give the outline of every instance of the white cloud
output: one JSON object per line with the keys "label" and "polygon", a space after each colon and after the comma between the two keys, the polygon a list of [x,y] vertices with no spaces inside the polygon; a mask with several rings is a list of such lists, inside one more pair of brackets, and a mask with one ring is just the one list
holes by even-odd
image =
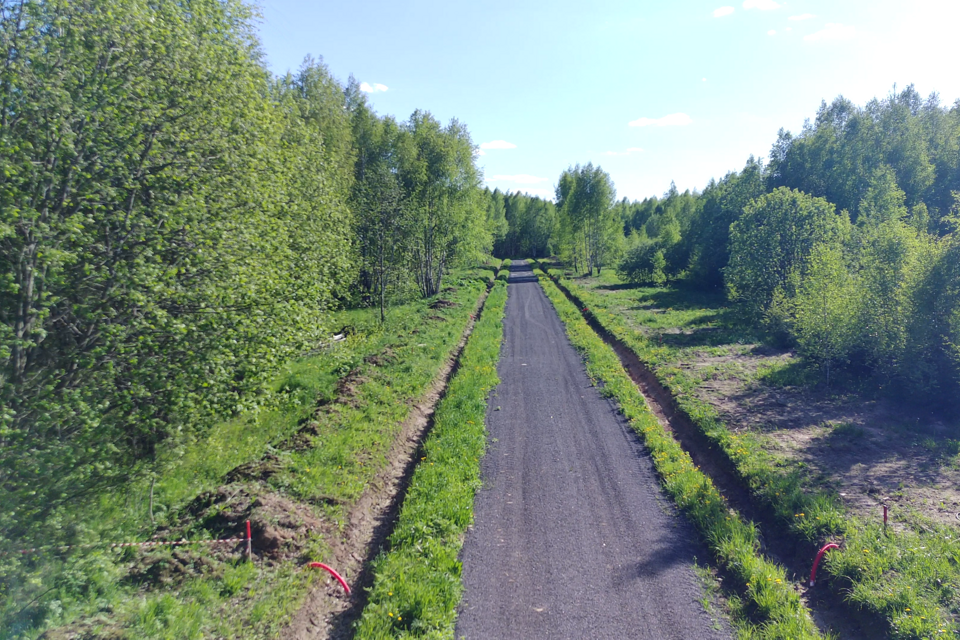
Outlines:
{"label": "white cloud", "polygon": [[839,40],[843,40],[851,38],[856,35],[856,31],[854,27],[844,25],[837,23],[827,23],[824,29],[808,35],[804,37],[804,41]]}
{"label": "white cloud", "polygon": [[636,120],[629,122],[627,126],[634,127],[657,126],[683,126],[691,123],[692,119],[686,113],[675,113],[659,118],[650,118],[642,117]]}
{"label": "white cloud", "polygon": [[543,178],[527,174],[517,174],[515,175],[496,175],[492,176],[487,180],[501,182],[514,182],[522,184],[534,184],[542,182],[549,182],[550,178]]}
{"label": "white cloud", "polygon": [[360,83],[360,90],[364,92],[371,93],[385,92],[388,91],[388,86],[378,83],[370,84],[366,82]]}
{"label": "white cloud", "polygon": [[788,19],[792,21],[801,21],[817,17],[813,14],[805,13],[802,14],[791,16]]}
{"label": "white cloud", "polygon": [[485,142],[480,145],[480,149],[511,149],[516,148],[517,145],[503,140],[494,140],[489,142]]}
{"label": "white cloud", "polygon": [[769,30],[767,33],[768,36],[775,36],[777,32],[776,30]]}
{"label": "white cloud", "polygon": [[744,0],[743,5],[743,9],[753,9],[755,8],[764,11],[776,9],[781,6],[773,0]]}
{"label": "white cloud", "polygon": [[475,153],[476,153],[477,156],[483,156],[487,155],[485,151],[481,149],[477,149]]}
{"label": "white cloud", "polygon": [[629,155],[633,153],[638,153],[643,151],[643,149],[638,147],[630,147],[623,151],[609,151],[605,152],[605,155],[612,156],[622,156]]}
{"label": "white cloud", "polygon": [[717,8],[713,12],[713,16],[716,18],[721,17],[732,14],[736,10],[731,6],[725,6]]}

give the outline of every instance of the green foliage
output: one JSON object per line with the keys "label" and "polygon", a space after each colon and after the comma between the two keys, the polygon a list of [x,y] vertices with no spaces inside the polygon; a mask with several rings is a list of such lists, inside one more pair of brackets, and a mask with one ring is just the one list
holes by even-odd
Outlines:
{"label": "green foliage", "polygon": [[486,191],[489,207],[502,207],[507,230],[494,244],[494,254],[500,256],[524,256],[543,257],[552,253],[557,238],[559,221],[556,208],[552,202],[529,196],[518,192],[504,196],[498,189],[492,192]]}
{"label": "green foliage", "polygon": [[859,204],[857,223],[867,226],[892,221],[899,221],[905,219],[907,215],[907,209],[905,205],[906,195],[897,185],[895,176],[892,169],[886,165],[881,165],[874,172],[870,179],[867,190]]}
{"label": "green foliage", "polygon": [[492,290],[462,356],[461,365],[436,413],[434,426],[423,447],[422,457],[414,474],[395,529],[390,538],[390,550],[377,558],[374,565],[375,577],[369,600],[358,626],[356,638],[428,637],[453,637],[456,612],[462,593],[461,568],[457,558],[463,542],[463,534],[472,521],[474,495],[481,485],[479,460],[486,448],[485,415],[488,395],[498,382],[496,367],[503,333],[502,320],[507,296],[505,284],[497,283]]}
{"label": "green foliage", "polygon": [[764,167],[761,162],[751,157],[740,173],[732,172],[718,182],[711,181],[704,190],[699,200],[696,220],[690,221],[689,245],[691,280],[700,287],[720,289],[723,284],[723,273],[729,261],[731,225],[739,219],[748,203],[763,194],[765,189]]}
{"label": "green foliage", "polygon": [[609,175],[599,167],[589,163],[583,166],[577,165],[568,169],[561,174],[556,190],[557,209],[560,219],[560,234],[564,254],[570,257],[575,267],[589,274],[595,267],[598,271],[615,260],[620,250],[623,237],[622,220],[617,216],[614,207],[615,189]]}
{"label": "green foliage", "polygon": [[935,92],[923,101],[912,85],[899,93],[895,90],[883,100],[874,99],[861,108],[840,96],[830,104],[823,103],[815,119],[796,137],[782,130],[770,154],[769,188],[785,186],[827,199],[841,210],[849,210],[855,219],[862,215],[869,218],[876,203],[874,197],[863,197],[867,192],[894,194],[888,187],[876,192],[878,176],[887,185],[900,185],[908,208],[924,202],[935,227],[952,205],[951,191],[958,189],[958,132],[960,128],[960,110],[943,108]]}
{"label": "green foliage", "polygon": [[821,198],[815,198],[797,191],[781,188],[750,202],[745,208],[742,217],[730,227],[730,261],[725,273],[729,296],[750,316],[761,319],[773,309],[776,300],[793,300],[800,280],[807,275],[810,256],[817,245],[839,243],[847,233],[845,219],[835,214],[833,205]]}
{"label": "green foliage", "polygon": [[960,238],[952,235],[939,242],[921,245],[915,265],[906,281],[901,294],[907,298],[908,314],[902,324],[904,333],[904,347],[894,369],[924,399],[950,403],[955,398],[960,384],[960,364],[957,347],[960,342],[960,323],[957,318],[960,311]]}
{"label": "green foliage", "polygon": [[849,355],[857,341],[858,295],[861,285],[858,279],[849,272],[840,247],[823,244],[814,248],[809,260],[809,272],[801,283],[795,299],[790,301],[791,329],[797,340],[799,352],[819,364],[829,386],[831,366]]}
{"label": "green foliage", "polygon": [[282,363],[323,336],[327,309],[349,270],[349,255],[333,249],[348,244],[349,216],[324,174],[307,169],[323,163],[322,133],[301,117],[296,99],[281,91],[274,97],[249,27],[250,13],[241,3],[200,0],[189,9],[176,2],[92,0],[85,2],[30,2],[3,6],[4,98],[0,123],[0,218],[0,269],[6,284],[0,292],[3,421],[0,452],[1,526],[8,536],[46,536],[30,527],[80,494],[127,478],[133,463],[224,416],[251,405]]}
{"label": "green foliage", "polygon": [[459,263],[478,262],[492,249],[492,237],[484,225],[479,188],[480,175],[474,163],[474,148],[467,130],[463,124],[453,119],[445,128],[429,113],[417,110],[403,127],[404,135],[398,149],[399,159],[398,181],[405,200],[403,206],[409,218],[408,252],[409,264],[418,287],[423,297],[431,297],[440,291],[444,271]]}

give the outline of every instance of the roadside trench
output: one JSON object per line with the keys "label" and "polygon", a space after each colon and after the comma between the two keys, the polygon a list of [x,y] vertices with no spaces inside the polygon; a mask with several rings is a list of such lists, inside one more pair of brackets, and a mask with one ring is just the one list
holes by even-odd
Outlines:
{"label": "roadside trench", "polygon": [[449,383],[458,371],[462,353],[484,309],[490,286],[481,295],[459,341],[447,361],[440,369],[424,393],[412,406],[389,452],[387,465],[379,472],[347,515],[343,531],[336,540],[330,540],[332,553],[325,562],[334,566],[350,582],[351,594],[347,596],[333,578],[326,576],[315,584],[301,607],[279,636],[295,640],[319,639],[346,640],[354,636],[354,624],[360,617],[367,603],[369,588],[373,586],[374,574],[372,564],[385,545],[394,528],[419,458],[422,445],[432,429],[435,409],[446,394]]}
{"label": "roadside trench", "polygon": [[[705,475],[709,477],[728,504],[744,518],[755,523],[758,528],[762,554],[787,569],[789,578],[796,584],[803,585],[798,594],[822,633],[832,633],[845,640],[875,640],[889,635],[889,630],[862,612],[845,603],[836,585],[830,585],[829,589],[806,586],[811,565],[817,549],[804,542],[797,542],[778,533],[774,515],[764,506],[755,504],[747,487],[731,461],[702,432],[688,415],[678,406],[672,393],[661,384],[656,375],[631,349],[603,327],[593,314],[586,310],[583,302],[556,278],[548,275],[561,292],[574,304],[590,327],[617,355],[624,369],[636,385],[648,406],[665,430],[671,434]],[[546,270],[536,261],[536,266],[546,275]]]}

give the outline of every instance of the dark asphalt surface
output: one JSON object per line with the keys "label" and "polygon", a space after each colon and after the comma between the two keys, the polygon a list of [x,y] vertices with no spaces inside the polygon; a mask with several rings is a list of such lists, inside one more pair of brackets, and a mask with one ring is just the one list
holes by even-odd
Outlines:
{"label": "dark asphalt surface", "polygon": [[693,530],[660,491],[647,452],[608,399],[604,399],[590,383],[579,355],[568,341],[562,324],[529,268],[516,263],[511,274],[505,321],[505,340],[498,369],[501,382],[491,398],[487,418],[491,441],[482,468],[484,486],[475,501],[475,524],[468,533],[462,554],[465,594],[457,622],[456,637],[471,640],[561,638],[633,638],[654,640],[731,638],[728,627],[718,630],[701,604],[702,589],[692,567],[696,553],[705,554],[696,543]]}

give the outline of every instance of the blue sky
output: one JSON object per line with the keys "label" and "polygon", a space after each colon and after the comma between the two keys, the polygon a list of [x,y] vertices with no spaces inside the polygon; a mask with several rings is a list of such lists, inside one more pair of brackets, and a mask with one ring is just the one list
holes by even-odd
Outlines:
{"label": "blue sky", "polygon": [[509,0],[467,3],[420,0],[313,2],[302,0],[262,0],[260,35],[269,65],[276,74],[297,68],[306,54],[321,56],[342,81],[351,73],[370,89],[369,99],[376,111],[404,120],[417,108],[427,109],[444,122],[454,117],[466,123],[476,144],[485,147],[479,161],[489,186],[550,197],[560,172],[574,163],[598,163],[613,176],[619,196],[635,199],[664,193],[673,179],[680,189],[702,188],[712,178],[742,167],[749,154],[766,157],[780,127],[797,132],[821,104],[841,94],[859,104],[912,83],[923,96],[936,91],[946,105],[960,99],[956,27],[960,22],[960,1],[766,0],[663,2],[596,0],[592,2]]}

